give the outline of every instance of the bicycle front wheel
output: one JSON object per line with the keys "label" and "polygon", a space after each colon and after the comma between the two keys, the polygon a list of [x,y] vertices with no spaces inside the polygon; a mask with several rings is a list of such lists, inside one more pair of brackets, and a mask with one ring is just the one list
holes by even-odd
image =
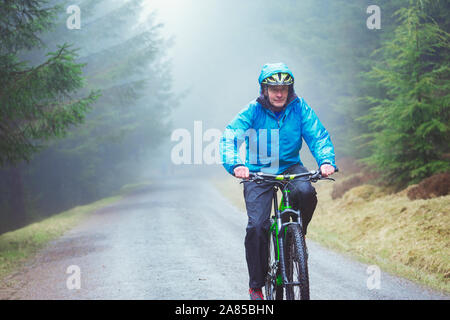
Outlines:
{"label": "bicycle front wheel", "polygon": [[[283,292],[282,281],[280,273],[278,266],[278,259],[279,261],[277,250],[278,246],[275,231],[273,231],[268,233],[268,256],[267,271],[265,285],[265,295],[267,300],[283,300]],[[270,222],[273,223],[273,220]]]}
{"label": "bicycle front wheel", "polygon": [[295,224],[292,224],[287,227],[286,236],[285,258],[286,264],[286,274],[288,282],[286,285],[286,300],[310,300],[309,281],[306,247],[304,236],[300,226]]}

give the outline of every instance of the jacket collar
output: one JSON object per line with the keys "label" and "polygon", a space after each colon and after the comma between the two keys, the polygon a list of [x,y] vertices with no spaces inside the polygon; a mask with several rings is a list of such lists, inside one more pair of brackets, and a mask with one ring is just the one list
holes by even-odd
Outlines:
{"label": "jacket collar", "polygon": [[[274,107],[270,104],[269,100],[262,94],[257,98],[257,102],[261,104],[264,109],[271,115],[275,117],[274,111]],[[294,93],[296,92],[292,92],[289,96],[287,100],[286,105],[279,111],[284,111],[289,109],[291,108],[287,108],[299,97]]]}

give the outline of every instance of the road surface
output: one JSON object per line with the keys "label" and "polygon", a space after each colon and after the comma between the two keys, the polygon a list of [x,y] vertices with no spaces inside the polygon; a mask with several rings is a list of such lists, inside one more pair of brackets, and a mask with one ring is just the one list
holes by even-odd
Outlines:
{"label": "road surface", "polygon": [[[194,180],[182,178],[177,180],[172,180],[131,195],[117,203],[96,212],[58,240],[52,242],[19,272],[8,279],[8,286],[0,285],[0,299],[186,299],[190,300],[205,299],[248,299],[248,275],[245,261],[244,242],[246,222],[246,214],[232,205],[214,187],[208,180]],[[368,277],[375,275],[368,272],[368,266],[322,247],[308,239],[311,299],[448,299],[448,296],[424,288],[409,281],[381,272],[379,282],[371,282],[373,289],[368,288]]]}

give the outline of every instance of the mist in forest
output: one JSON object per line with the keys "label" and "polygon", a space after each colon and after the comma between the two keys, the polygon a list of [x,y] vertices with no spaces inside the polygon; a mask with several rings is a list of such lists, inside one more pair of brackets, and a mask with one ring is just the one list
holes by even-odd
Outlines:
{"label": "mist in forest", "polygon": [[[335,42],[340,26],[326,19],[333,16],[330,1],[313,2],[283,1],[275,3],[267,1],[155,0],[78,1],[52,1],[45,8],[42,2],[40,9],[56,6],[51,19],[45,16],[41,19],[48,24],[44,32],[37,32],[29,40],[16,50],[18,59],[42,71],[48,85],[37,88],[30,95],[47,90],[52,94],[39,99],[53,98],[63,105],[69,99],[60,96],[69,95],[86,103],[66,108],[69,121],[57,120],[52,116],[42,119],[46,125],[18,142],[14,149],[8,147],[0,174],[3,178],[1,203],[3,220],[11,216],[20,226],[24,220],[36,219],[77,205],[91,202],[116,193],[125,184],[155,182],[162,177],[188,176],[192,179],[229,175],[219,162],[205,163],[202,153],[207,146],[216,146],[212,152],[218,154],[218,140],[203,141],[207,129],[220,133],[239,111],[259,95],[258,77],[264,63],[285,62],[295,75],[295,91],[314,109],[333,136],[335,124],[341,120],[330,117],[333,90],[329,89],[332,81],[324,75],[327,67],[323,60],[331,55],[326,46],[328,36]],[[47,65],[50,51],[58,60],[66,54],[74,56],[74,62],[79,63],[79,78],[68,80],[75,72],[58,72],[60,79],[54,76],[53,64]],[[172,150],[181,143],[187,144],[190,155],[188,161],[177,163]],[[304,143],[302,159],[312,170],[316,165]],[[366,6],[360,6],[358,26],[365,32]],[[23,113],[35,114],[40,112],[33,102],[26,102]],[[189,140],[176,140],[173,135],[178,129],[189,133]],[[26,131],[19,126],[14,136],[23,136]],[[60,88],[54,84],[63,82],[67,87]],[[11,37],[10,46],[20,38]],[[60,52],[62,44],[71,46]],[[58,133],[50,128],[63,127]],[[80,119],[71,119],[77,113]],[[330,29],[336,34],[327,35]],[[311,36],[316,29],[322,30]]]}
{"label": "mist in forest", "polygon": [[[290,0],[272,1],[250,0],[102,0],[31,1],[14,0],[0,4],[0,221],[0,233],[79,205],[86,204],[118,193],[126,185],[158,181],[162,178],[219,179],[228,175],[219,161],[206,161],[203,151],[217,156],[219,135],[239,111],[261,94],[258,79],[262,66],[267,63],[285,62],[294,74],[296,94],[304,99],[315,112],[329,133],[335,148],[337,161],[349,157],[362,161],[380,172],[385,181],[401,189],[434,173],[449,170],[448,99],[448,62],[449,4],[445,2],[403,0],[399,1]],[[317,165],[304,142],[300,158],[309,169],[316,169]],[[180,143],[188,146],[182,154],[188,161],[180,161]],[[406,164],[410,171],[401,170]]]}
{"label": "mist in forest", "polygon": [[[203,131],[213,128],[223,131],[228,122],[252,100],[258,98],[260,89],[258,79],[262,66],[267,63],[285,62],[299,80],[305,76],[301,58],[295,50],[289,50],[288,44],[282,45],[283,38],[288,34],[290,30],[279,30],[275,27],[271,28],[268,22],[272,19],[282,19],[283,9],[279,13],[271,11],[265,1],[241,1],[169,0],[169,1],[148,1],[148,10],[156,9],[157,20],[164,24],[164,33],[168,38],[172,37],[174,42],[169,54],[172,65],[173,85],[174,92],[183,94],[179,105],[172,114],[173,128],[185,128],[194,135],[194,121],[200,121]],[[206,169],[209,173],[213,168],[226,174],[221,165],[194,164],[178,166],[177,172],[192,172],[197,175]],[[306,91],[298,84],[295,89],[299,96],[303,96],[314,106],[314,96],[320,93],[315,90]],[[165,150],[161,162],[168,161],[170,150]],[[311,156],[305,153],[305,158],[312,166]],[[319,65],[314,71],[321,72]],[[171,141],[171,147],[178,142]]]}

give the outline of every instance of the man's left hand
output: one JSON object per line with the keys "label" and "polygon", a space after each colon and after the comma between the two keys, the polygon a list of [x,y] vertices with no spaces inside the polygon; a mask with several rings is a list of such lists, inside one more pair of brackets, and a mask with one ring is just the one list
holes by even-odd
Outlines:
{"label": "man's left hand", "polygon": [[323,164],[320,168],[321,174],[323,177],[327,177],[331,175],[335,172],[335,168],[332,165],[328,164]]}

